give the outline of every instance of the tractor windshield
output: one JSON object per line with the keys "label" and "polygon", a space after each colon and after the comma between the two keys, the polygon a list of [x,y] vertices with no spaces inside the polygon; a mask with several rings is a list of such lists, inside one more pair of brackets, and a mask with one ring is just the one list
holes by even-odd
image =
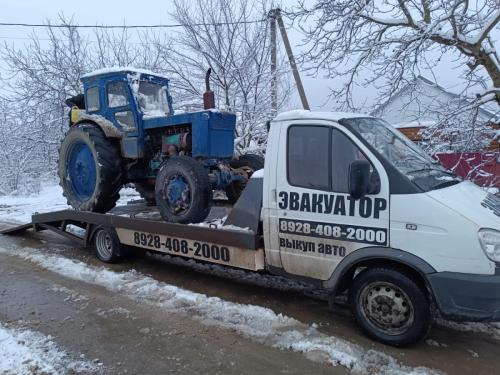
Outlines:
{"label": "tractor windshield", "polygon": [[141,81],[139,85],[137,96],[138,102],[145,119],[150,118],[169,116],[170,112],[167,93],[167,87],[160,84],[145,81]]}
{"label": "tractor windshield", "polygon": [[353,118],[343,120],[343,122],[349,125],[356,131],[371,145],[375,148],[378,153],[407,177],[416,185],[425,191],[437,189],[456,184],[461,181],[452,173],[448,171],[416,145],[390,125],[382,120],[373,118]]}

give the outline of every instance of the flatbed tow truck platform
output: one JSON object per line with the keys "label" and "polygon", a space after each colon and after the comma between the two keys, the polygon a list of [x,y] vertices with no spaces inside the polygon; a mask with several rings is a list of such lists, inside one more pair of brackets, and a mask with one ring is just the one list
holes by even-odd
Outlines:
{"label": "flatbed tow truck platform", "polygon": [[[164,222],[155,206],[148,206],[142,201],[135,201],[123,206],[117,206],[106,214],[80,211],[70,209],[44,213],[34,213],[30,223],[14,226],[0,231],[1,235],[18,235],[31,228],[36,232],[49,230],[76,242],[80,246],[86,247],[94,243],[96,247],[96,254],[101,260],[108,261],[100,256],[99,247],[108,247],[108,252],[118,254],[120,245],[132,246],[171,255],[175,255],[256,271],[264,269],[264,254],[262,237],[259,232],[262,180],[253,180],[247,186],[239,201],[233,206],[222,225],[210,224],[210,221],[219,221],[229,209],[215,202],[207,221],[200,224],[179,224]],[[109,236],[109,241],[99,241],[98,231],[105,231]],[[82,229],[75,231],[71,226]]]}

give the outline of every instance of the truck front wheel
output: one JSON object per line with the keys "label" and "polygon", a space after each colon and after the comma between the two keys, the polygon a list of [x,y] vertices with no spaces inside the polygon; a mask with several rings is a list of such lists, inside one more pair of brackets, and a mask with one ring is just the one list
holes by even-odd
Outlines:
{"label": "truck front wheel", "polygon": [[212,191],[207,171],[193,158],[185,156],[173,156],[162,165],[156,179],[155,191],[156,203],[161,215],[163,219],[169,222],[180,223],[197,223],[202,221],[209,215],[212,198]]}
{"label": "truck front wheel", "polygon": [[352,311],[358,324],[365,333],[376,340],[388,345],[399,346],[406,346],[422,340],[428,334],[432,321],[429,300],[424,292],[413,279],[394,269],[377,267],[365,269],[354,280],[349,292],[349,300]]}

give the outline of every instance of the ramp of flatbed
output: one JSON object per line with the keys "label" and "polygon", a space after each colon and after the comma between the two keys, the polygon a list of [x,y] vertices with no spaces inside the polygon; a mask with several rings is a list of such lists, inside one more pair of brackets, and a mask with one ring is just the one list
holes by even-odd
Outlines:
{"label": "ramp of flatbed", "polygon": [[39,225],[65,222],[68,224],[85,224],[98,225],[166,235],[215,243],[249,249],[258,249],[258,236],[252,231],[235,230],[219,228],[212,228],[204,226],[170,223],[162,221],[151,220],[113,214],[104,214],[71,210],[62,210],[53,212],[38,214],[32,216],[33,225],[36,227]]}
{"label": "ramp of flatbed", "polygon": [[1,234],[10,235],[19,234],[28,229],[32,228],[36,231],[45,230],[51,230],[69,238],[79,241],[84,240],[84,245],[86,240],[65,231],[66,225],[75,225],[82,228],[89,226],[104,226],[184,238],[203,241],[252,250],[258,249],[260,242],[259,236],[252,230],[244,230],[224,229],[224,227],[214,227],[207,224],[195,225],[169,223],[162,220],[156,209],[140,204],[131,204],[117,207],[107,214],[79,211],[70,209],[43,213],[33,214],[31,223],[9,227],[0,231]]}
{"label": "ramp of flatbed", "polygon": [[[135,231],[201,241],[251,250],[258,250],[262,242],[259,233],[260,214],[262,198],[262,179],[251,179],[247,185],[237,203],[229,209],[222,207],[212,207],[208,220],[220,219],[226,215],[224,226],[214,226],[209,223],[195,224],[177,224],[163,221],[157,209],[153,207],[146,206],[143,201],[130,202],[126,205],[116,207],[106,214],[69,209],[44,213],[35,213],[32,217],[32,222],[7,228],[0,231],[1,234],[18,234],[30,228],[36,231],[45,230],[50,230],[69,238],[81,242],[86,245],[91,236],[92,229],[101,226],[111,227],[117,229],[126,229]],[[79,237],[65,230],[68,225],[75,225],[85,230],[85,237]]]}
{"label": "ramp of flatbed", "polygon": [[33,227],[33,224],[31,223],[26,223],[28,224],[17,225],[11,226],[5,229],[0,230],[0,234],[4,234],[11,235],[18,234],[24,231]]}

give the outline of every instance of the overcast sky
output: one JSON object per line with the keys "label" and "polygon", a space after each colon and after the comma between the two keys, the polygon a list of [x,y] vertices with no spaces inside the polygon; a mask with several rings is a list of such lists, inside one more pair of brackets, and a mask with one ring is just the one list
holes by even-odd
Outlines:
{"label": "overcast sky", "polygon": [[[146,24],[163,24],[173,22],[169,16],[172,5],[172,0],[143,0],[139,1],[125,0],[89,0],[79,1],[57,0],[44,1],[36,0],[17,0],[15,1],[3,1],[0,22],[11,22],[42,23],[49,19],[56,22],[58,13],[64,13],[66,17],[73,16],[75,21],[80,24]],[[328,93],[328,87],[335,85],[335,80],[329,80],[321,77],[313,78],[305,76],[304,81],[305,88],[312,108],[317,109],[325,102],[325,98]],[[435,70],[437,80],[439,84],[454,91],[459,91],[461,84],[458,78],[459,71],[453,69],[451,58],[445,58]],[[0,40],[21,44],[27,41],[25,39],[32,30],[30,28],[10,27],[0,26]],[[300,50],[301,34],[294,30],[289,30],[291,42],[297,54]],[[364,90],[360,95],[364,96],[363,100],[373,101],[375,90]],[[300,102],[295,94],[290,103],[290,107],[300,107]],[[37,29],[43,36],[45,32],[41,29]],[[284,4],[289,4],[293,1],[286,0]],[[330,109],[328,105],[322,108],[326,110]],[[429,79],[433,77],[429,74]]]}

